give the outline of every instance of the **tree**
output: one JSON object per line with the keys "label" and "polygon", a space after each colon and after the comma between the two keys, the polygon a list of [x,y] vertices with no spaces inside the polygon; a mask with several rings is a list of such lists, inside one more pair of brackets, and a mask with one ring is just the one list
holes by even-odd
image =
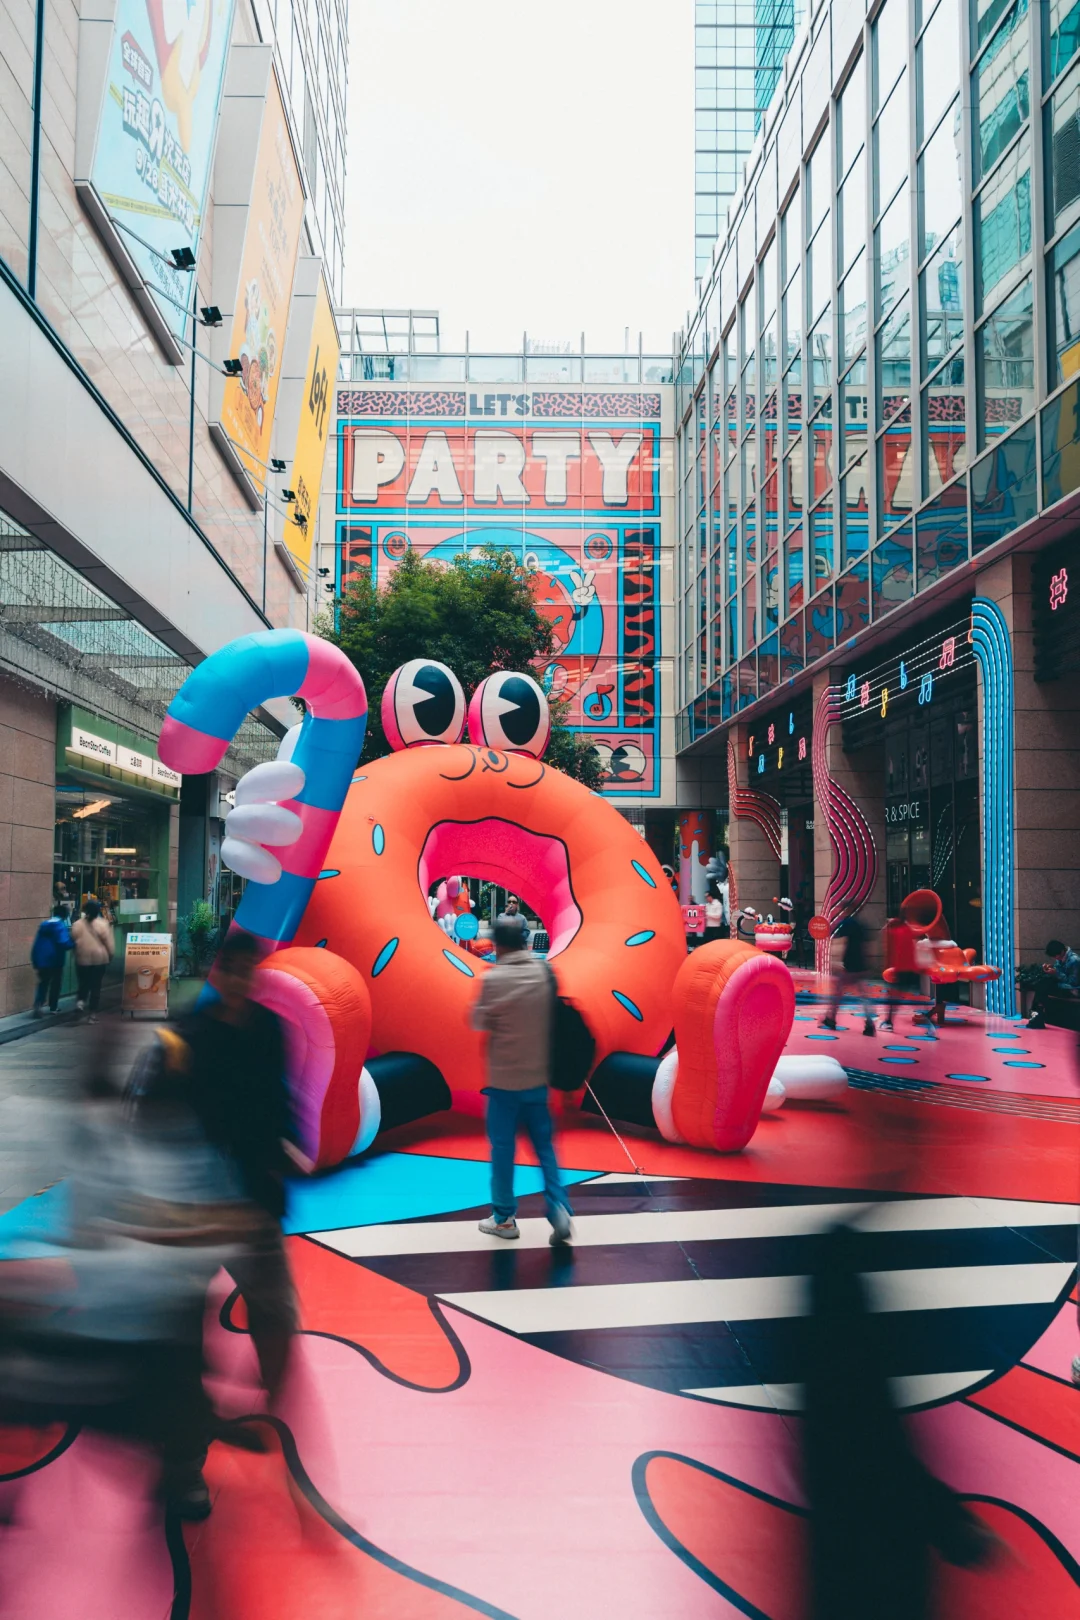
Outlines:
{"label": "tree", "polygon": [[[381,694],[393,671],[411,659],[420,657],[443,663],[455,672],[468,697],[488,674],[501,669],[524,670],[552,655],[552,628],[534,606],[529,573],[508,554],[485,548],[478,555],[457,557],[448,565],[421,559],[410,548],[385,587],[378,590],[366,572],[349,585],[339,607],[337,624],[322,632],[347,655],[363,677],[369,696],[369,718],[362,760],[369,761],[391,752],[381,725]],[[545,759],[595,791],[601,786],[602,774],[596,752],[586,740],[566,726],[567,701],[551,701],[552,735]]]}

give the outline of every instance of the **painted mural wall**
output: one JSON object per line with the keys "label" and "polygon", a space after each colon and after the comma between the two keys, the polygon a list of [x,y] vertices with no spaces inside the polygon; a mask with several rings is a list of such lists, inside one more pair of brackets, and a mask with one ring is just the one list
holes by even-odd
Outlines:
{"label": "painted mural wall", "polygon": [[591,738],[605,769],[605,793],[627,807],[675,803],[670,648],[673,508],[671,389],[542,388],[501,385],[438,388],[369,383],[338,387],[335,570],[338,593],[362,570],[384,585],[408,549],[444,561],[488,545],[507,550],[532,574],[536,604],[554,631],[553,655],[536,673],[547,691],[570,700],[569,724]]}

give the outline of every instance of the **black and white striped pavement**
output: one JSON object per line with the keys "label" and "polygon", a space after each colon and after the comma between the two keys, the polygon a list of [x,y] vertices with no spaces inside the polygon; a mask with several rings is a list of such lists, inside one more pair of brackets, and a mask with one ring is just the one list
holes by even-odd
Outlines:
{"label": "black and white striped pavement", "polygon": [[520,1201],[518,1243],[483,1236],[476,1227],[486,1208],[427,1219],[317,1233],[315,1240],[395,1281],[464,1311],[556,1354],[654,1388],[722,1402],[784,1409],[798,1406],[808,1283],[823,1234],[842,1221],[856,1226],[872,1308],[888,1315],[883,1338],[886,1367],[902,1404],[920,1405],[957,1395],[1016,1363],[1045,1330],[1072,1282],[1076,1261],[1078,1208],[1070,1205],[963,1197],[899,1197],[821,1188],[611,1174],[574,1186],[575,1241],[572,1251],[550,1250],[542,1200],[536,1195]]}

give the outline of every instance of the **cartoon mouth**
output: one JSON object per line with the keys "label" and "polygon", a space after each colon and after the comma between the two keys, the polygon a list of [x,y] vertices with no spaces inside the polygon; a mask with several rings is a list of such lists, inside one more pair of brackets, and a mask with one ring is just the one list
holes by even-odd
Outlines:
{"label": "cartoon mouth", "polygon": [[430,828],[418,861],[418,880],[422,894],[428,894],[431,884],[449,873],[462,873],[489,881],[518,894],[541,916],[550,938],[550,956],[568,947],[584,921],[573,892],[567,847],[560,838],[533,832],[502,818],[491,817],[471,822],[442,821]]}

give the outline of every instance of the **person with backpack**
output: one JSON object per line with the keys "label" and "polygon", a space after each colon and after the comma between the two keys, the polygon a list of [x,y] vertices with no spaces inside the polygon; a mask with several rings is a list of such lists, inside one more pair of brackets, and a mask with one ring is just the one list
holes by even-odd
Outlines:
{"label": "person with backpack", "polygon": [[66,954],[73,948],[71,932],[62,903],[56,903],[51,916],[39,925],[31,951],[31,962],[37,973],[38,981],[35,991],[32,1011],[35,1018],[43,1016],[47,1000],[49,1013],[57,1013]]}
{"label": "person with backpack", "polygon": [[493,926],[496,963],[484,977],[471,1015],[473,1027],[487,1034],[487,1129],[491,1152],[493,1213],[478,1225],[482,1233],[510,1240],[519,1238],[514,1190],[514,1159],[517,1131],[522,1126],[533,1143],[543,1175],[546,1210],[552,1227],[551,1246],[566,1244],[572,1238],[571,1210],[555,1154],[547,1091],[551,1076],[553,1027],[567,1004],[559,1002],[551,969],[526,949],[526,936],[518,919],[502,917]]}

